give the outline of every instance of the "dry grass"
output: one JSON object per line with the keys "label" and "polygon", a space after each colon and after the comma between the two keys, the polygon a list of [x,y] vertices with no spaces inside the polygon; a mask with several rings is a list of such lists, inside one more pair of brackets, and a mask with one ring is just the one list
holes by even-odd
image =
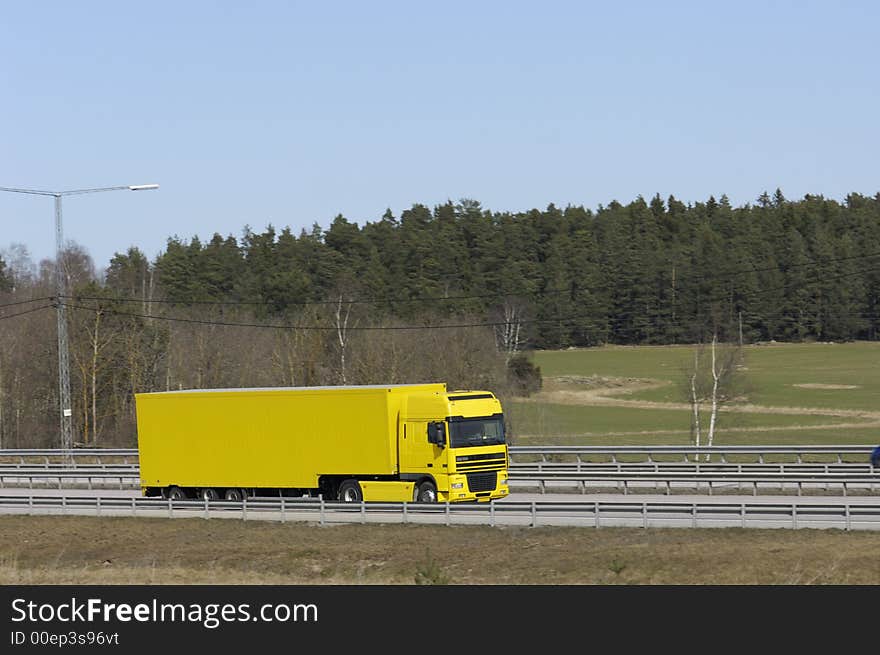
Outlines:
{"label": "dry grass", "polygon": [[230,520],[0,516],[0,584],[586,584],[880,584],[880,533],[803,530],[569,528],[520,528],[342,525],[328,527],[300,524],[247,523]]}

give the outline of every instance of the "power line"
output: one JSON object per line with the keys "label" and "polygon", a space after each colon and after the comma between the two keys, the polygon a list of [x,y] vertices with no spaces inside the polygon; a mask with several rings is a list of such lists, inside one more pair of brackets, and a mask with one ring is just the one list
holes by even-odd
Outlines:
{"label": "power line", "polygon": [[[341,328],[333,326],[252,323],[234,322],[151,315],[100,308],[89,307],[66,303],[65,306],[74,309],[96,312],[105,312],[110,314],[148,319],[219,326],[299,330],[336,331]],[[509,325],[508,321],[492,321],[488,322],[440,325],[380,326],[349,326],[343,329],[347,331],[419,330],[494,327]],[[593,318],[586,315],[574,316],[518,320],[518,324],[530,324],[582,320]]]}
{"label": "power line", "polygon": [[[523,296],[538,296],[553,295],[571,292],[571,287],[539,291],[523,291],[503,293],[497,292],[493,293],[449,296],[426,296],[411,298],[367,298],[363,299],[308,301],[284,300],[284,304],[301,306],[322,305],[383,304],[399,304],[423,302],[433,302]],[[197,300],[143,299],[124,297],[109,297],[76,295],[72,296],[68,295],[62,297],[74,300],[95,300],[99,301],[158,304],[195,305],[254,305],[261,306],[278,304],[272,301]]]}
{"label": "power line", "polygon": [[21,316],[44,309],[50,308],[54,306],[50,304],[49,304],[34,308],[32,308],[16,313],[3,316],[0,316],[0,320],[3,320]]}
{"label": "power line", "polygon": [[36,302],[50,300],[54,298],[50,296],[43,296],[45,297],[36,298],[28,300],[25,300],[0,304],[0,308],[14,306]]}

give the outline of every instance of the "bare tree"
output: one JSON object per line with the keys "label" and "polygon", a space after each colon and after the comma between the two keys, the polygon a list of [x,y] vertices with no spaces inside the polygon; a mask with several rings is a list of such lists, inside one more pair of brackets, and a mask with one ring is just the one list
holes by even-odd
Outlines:
{"label": "bare tree", "polygon": [[[82,425],[83,443],[97,443],[100,431],[97,408],[99,395],[98,382],[104,368],[113,361],[104,351],[114,342],[114,334],[103,325],[104,312],[103,308],[97,307],[91,315],[86,314],[80,326],[85,335],[85,343],[79,344],[75,342],[71,351],[80,374],[80,384],[82,400]],[[75,325],[80,321],[71,321]],[[75,330],[71,333],[75,336]]]}
{"label": "bare tree", "polygon": [[519,352],[526,341],[523,325],[526,309],[526,303],[518,298],[506,296],[502,305],[496,313],[500,320],[496,319],[495,335],[497,348],[505,354],[507,360]]}
{"label": "bare tree", "polygon": [[343,385],[347,384],[346,367],[346,353],[349,342],[348,326],[352,307],[351,302],[345,303],[345,308],[343,311],[343,294],[339,293],[338,300],[335,311],[335,327],[339,345],[340,367],[340,376]]}
{"label": "bare tree", "polygon": [[[695,446],[701,446],[702,430],[702,408],[705,403],[709,405],[708,427],[706,433],[706,445],[711,447],[714,443],[721,408],[743,394],[746,387],[743,373],[744,363],[744,348],[738,344],[719,344],[717,334],[713,334],[712,343],[707,347],[701,344],[695,348],[693,361],[686,370],[686,394],[691,407],[691,431]],[[707,462],[710,456],[706,454]]]}

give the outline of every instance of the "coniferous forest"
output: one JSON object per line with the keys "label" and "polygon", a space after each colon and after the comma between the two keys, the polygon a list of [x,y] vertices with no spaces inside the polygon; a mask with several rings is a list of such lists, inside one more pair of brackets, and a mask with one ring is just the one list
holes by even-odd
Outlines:
{"label": "coniferous forest", "polygon": [[[431,207],[421,205],[358,223],[338,215],[330,225],[296,233],[288,228],[244,229],[240,236],[216,234],[210,241],[175,236],[152,262],[136,247],[116,255],[100,273],[83,247],[71,245],[63,258],[70,343],[70,363],[76,442],[91,445],[134,444],[133,392],[185,388],[446,381],[454,388],[493,388],[512,395],[534,389],[524,351],[619,344],[690,344],[718,339],[731,342],[875,340],[880,331],[880,196],[849,195],[842,201],[809,195],[791,202],[778,190],[736,208],[724,197],[686,204],[672,197],[610,204],[596,208],[550,206],[518,213],[492,211],[469,199]],[[0,447],[52,446],[58,437],[55,262],[30,263],[20,250],[10,249],[0,263]]]}

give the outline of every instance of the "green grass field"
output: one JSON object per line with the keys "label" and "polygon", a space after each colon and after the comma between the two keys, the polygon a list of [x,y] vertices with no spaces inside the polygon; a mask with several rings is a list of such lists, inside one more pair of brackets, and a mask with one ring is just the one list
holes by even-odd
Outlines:
{"label": "green grass field", "polygon": [[[536,352],[534,358],[544,377],[544,390],[526,401],[508,400],[507,409],[515,444],[690,444],[691,413],[681,387],[694,351],[693,346],[643,347],[609,347]],[[746,389],[745,396],[720,413],[716,444],[773,444],[880,443],[880,343],[862,342],[841,344],[775,344],[746,346],[743,373]],[[577,381],[589,377],[589,385]]]}

